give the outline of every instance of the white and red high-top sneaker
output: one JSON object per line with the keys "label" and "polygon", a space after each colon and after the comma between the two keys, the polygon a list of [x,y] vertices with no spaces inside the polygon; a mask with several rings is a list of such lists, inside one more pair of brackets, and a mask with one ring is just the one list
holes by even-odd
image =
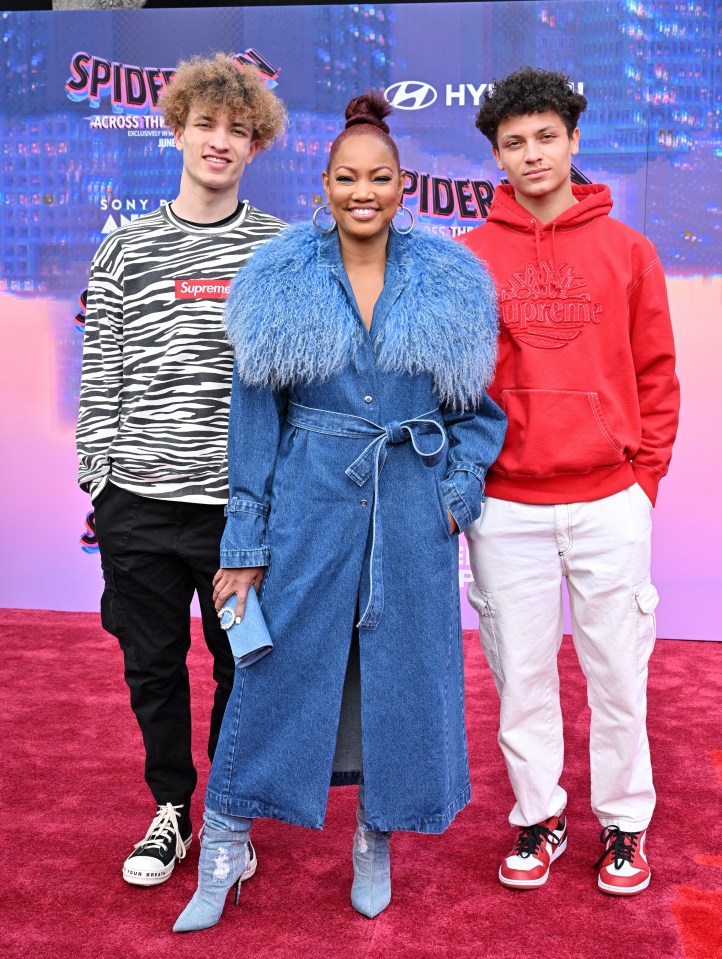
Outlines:
{"label": "white and red high-top sneaker", "polygon": [[646,829],[639,832],[625,832],[613,825],[602,830],[599,840],[605,844],[605,852],[595,865],[598,870],[598,886],[602,891],[611,895],[626,896],[637,894],[648,887],[651,877],[651,872],[646,855]]}
{"label": "white and red high-top sneaker", "polygon": [[543,885],[548,879],[551,863],[563,853],[567,844],[567,833],[566,818],[563,813],[529,827],[520,827],[515,844],[512,850],[502,861],[499,871],[499,881],[508,888],[531,889]]}

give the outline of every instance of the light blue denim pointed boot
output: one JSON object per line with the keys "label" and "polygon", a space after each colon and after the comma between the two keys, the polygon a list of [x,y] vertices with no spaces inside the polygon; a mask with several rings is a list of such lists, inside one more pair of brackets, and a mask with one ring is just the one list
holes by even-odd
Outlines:
{"label": "light blue denim pointed boot", "polygon": [[202,930],[217,924],[221,916],[228,891],[235,886],[235,905],[239,902],[241,882],[254,874],[256,867],[255,853],[249,839],[249,834],[252,823],[251,819],[226,815],[207,809],[204,813],[204,826],[201,843],[198,887],[192,898],[173,926],[173,932],[185,932]]}
{"label": "light blue denim pointed boot", "polygon": [[353,855],[354,877],[351,894],[352,905],[356,911],[370,918],[374,918],[389,905],[391,897],[390,854],[390,839],[391,833],[367,829],[365,817],[365,793],[364,784],[359,784],[359,806],[357,812],[357,828],[353,843]]}

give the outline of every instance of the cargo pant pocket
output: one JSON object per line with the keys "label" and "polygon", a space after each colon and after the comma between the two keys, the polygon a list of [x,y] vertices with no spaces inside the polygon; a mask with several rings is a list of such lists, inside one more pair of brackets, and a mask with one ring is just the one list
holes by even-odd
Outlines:
{"label": "cargo pant pocket", "polygon": [[658,592],[651,581],[647,580],[634,588],[634,599],[633,603],[636,616],[636,636],[637,670],[637,676],[646,668],[656,640],[656,623],[655,610],[659,602]]}
{"label": "cargo pant pocket", "polygon": [[480,588],[473,581],[468,588],[467,594],[470,605],[479,613],[479,631],[482,648],[490,668],[495,677],[501,682],[504,682],[495,629],[495,618],[496,612],[491,592]]}
{"label": "cargo pant pocket", "polygon": [[118,588],[115,571],[111,567],[103,566],[103,572],[105,583],[100,605],[101,617],[101,624],[105,630],[116,637],[125,656],[130,660],[137,660],[136,649],[129,637],[125,600]]}

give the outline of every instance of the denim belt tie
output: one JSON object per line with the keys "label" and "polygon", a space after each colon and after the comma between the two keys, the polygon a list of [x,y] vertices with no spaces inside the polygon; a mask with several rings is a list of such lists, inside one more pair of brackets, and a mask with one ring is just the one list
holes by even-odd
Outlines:
{"label": "denim belt tie", "polygon": [[[384,427],[362,417],[308,407],[290,401],[286,419],[289,424],[309,431],[336,437],[359,439],[369,438],[369,442],[363,451],[345,470],[345,474],[361,488],[373,477],[373,494],[371,528],[372,534],[369,600],[358,624],[358,628],[375,629],[380,622],[384,600],[382,559],[383,551],[382,522],[377,513],[379,478],[385,462],[388,445],[396,445],[409,441],[426,467],[435,467],[443,460],[447,446],[447,436],[438,408],[416,417],[399,422],[393,420]],[[424,453],[417,444],[418,437],[434,433],[439,437],[438,447],[430,452]]]}

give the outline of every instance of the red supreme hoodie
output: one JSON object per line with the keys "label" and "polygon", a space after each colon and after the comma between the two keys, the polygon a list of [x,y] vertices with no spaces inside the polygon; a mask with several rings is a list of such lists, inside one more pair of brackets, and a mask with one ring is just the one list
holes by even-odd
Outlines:
{"label": "red supreme hoodie", "polygon": [[614,494],[638,482],[654,504],[660,479],[667,471],[678,422],[679,386],[674,369],[675,353],[663,271],[654,245],[643,235],[608,216],[613,204],[608,187],[601,185],[572,186],[577,203],[550,223],[542,224],[516,202],[511,185],[498,186],[485,224],[460,238],[486,265],[497,284],[500,314],[499,359],[489,394],[506,412],[509,422],[504,448],[487,478],[486,490],[489,496],[522,503],[551,504],[595,500]]}

